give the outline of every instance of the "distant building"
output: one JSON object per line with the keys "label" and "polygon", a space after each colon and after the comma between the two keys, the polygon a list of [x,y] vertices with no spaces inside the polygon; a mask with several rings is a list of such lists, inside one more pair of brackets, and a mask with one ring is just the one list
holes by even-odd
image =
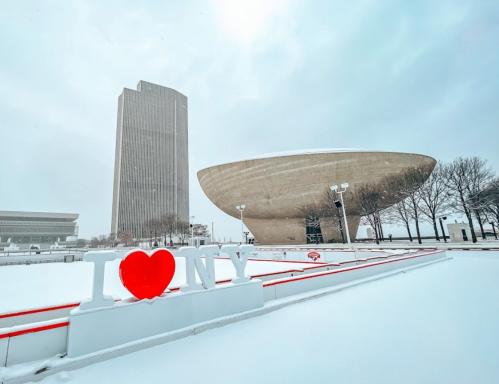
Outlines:
{"label": "distant building", "polygon": [[79,214],[61,213],[27,212],[11,211],[0,211],[0,242],[8,242],[9,238],[11,243],[51,243],[59,241],[66,241],[67,237],[77,236],[77,221]]}
{"label": "distant building", "polygon": [[[470,228],[469,224],[463,222],[463,223],[447,223],[447,229],[449,233],[450,241],[455,242],[472,241],[472,237]],[[480,232],[477,236],[481,236]]]}
{"label": "distant building", "polygon": [[140,80],[136,90],[124,89],[118,100],[118,112],[111,233],[117,233],[124,231],[129,232],[135,238],[147,236],[145,224],[149,220],[158,218],[165,214],[174,214],[184,221],[188,221],[189,213],[188,146],[188,108],[187,97],[173,89],[146,82]]}

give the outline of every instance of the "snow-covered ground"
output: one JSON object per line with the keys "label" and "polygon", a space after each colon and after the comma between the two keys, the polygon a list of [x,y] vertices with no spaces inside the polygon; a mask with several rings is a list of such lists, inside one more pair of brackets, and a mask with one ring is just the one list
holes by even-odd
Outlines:
{"label": "snow-covered ground", "polygon": [[[70,303],[77,303],[92,296],[93,263],[77,262],[73,263],[57,263],[7,266],[0,267],[0,279],[4,291],[0,297],[0,314]],[[312,266],[306,263],[289,263],[266,261],[255,261],[249,260],[246,269],[246,275],[250,276],[289,270],[297,268],[304,268]],[[104,294],[114,295],[124,299],[132,296],[123,286],[119,277],[119,265],[121,260],[106,263]],[[234,266],[229,259],[216,259],[215,264],[217,281],[233,278],[236,274]],[[176,272],[169,287],[177,287],[185,283],[185,258],[176,257]]]}
{"label": "snow-covered ground", "polygon": [[453,252],[454,259],[403,273],[281,309],[271,313],[212,330],[193,336],[71,371],[58,373],[42,380],[43,384],[60,383],[184,383],[360,383],[372,384],[403,383],[497,383],[499,376],[499,299],[499,258],[486,252]]}

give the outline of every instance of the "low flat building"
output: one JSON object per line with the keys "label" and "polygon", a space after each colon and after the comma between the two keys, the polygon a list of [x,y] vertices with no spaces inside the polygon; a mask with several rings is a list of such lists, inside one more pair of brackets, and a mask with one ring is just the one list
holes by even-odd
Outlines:
{"label": "low flat building", "polygon": [[[472,237],[470,228],[468,223],[448,223],[447,228],[451,242],[457,242],[472,241]],[[476,235],[481,237],[481,233]]]}
{"label": "low flat building", "polygon": [[77,221],[79,214],[63,213],[29,212],[11,211],[0,211],[0,242],[4,243],[8,242],[13,243],[27,244],[32,243],[51,243],[61,241],[66,241],[67,237],[77,236]]}

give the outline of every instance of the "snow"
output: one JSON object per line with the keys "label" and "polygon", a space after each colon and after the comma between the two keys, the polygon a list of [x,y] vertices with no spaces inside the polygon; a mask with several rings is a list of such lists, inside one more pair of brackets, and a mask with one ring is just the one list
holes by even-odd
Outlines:
{"label": "snow", "polygon": [[[0,314],[72,303],[77,303],[84,299],[91,297],[93,269],[93,263],[80,262],[72,263],[57,263],[5,266],[0,267],[0,277],[3,287],[8,287],[0,297]],[[245,272],[249,276],[310,267],[312,264],[302,263],[292,263],[265,261],[256,261],[248,260]],[[123,286],[119,277],[119,265],[122,260],[118,260],[106,263],[104,287],[104,294],[118,296],[123,299],[133,296]],[[215,264],[217,281],[230,279],[236,276],[236,271],[230,259],[216,259]],[[177,287],[185,283],[185,258],[176,257],[176,272],[169,287]]]}
{"label": "snow", "polygon": [[499,334],[496,330],[499,319],[499,302],[496,297],[499,290],[499,258],[486,256],[483,252],[458,253],[454,259],[410,271],[280,309],[262,316],[253,318],[72,371],[63,372],[44,378],[41,382],[45,384],[65,382],[74,384],[96,382],[109,384],[116,383],[244,383],[367,383],[371,384],[402,383],[496,383],[499,376]]}

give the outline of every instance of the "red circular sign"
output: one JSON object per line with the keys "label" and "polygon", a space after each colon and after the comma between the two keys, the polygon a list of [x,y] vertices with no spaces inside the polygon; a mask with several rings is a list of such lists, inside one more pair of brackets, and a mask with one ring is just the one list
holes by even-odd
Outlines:
{"label": "red circular sign", "polygon": [[135,251],[129,254],[121,261],[119,269],[120,277],[123,284],[137,299],[141,300],[145,298],[150,299],[160,295],[165,291],[172,279],[175,271],[175,260],[172,254],[168,250],[160,249],[153,252],[150,257],[143,251]]}
{"label": "red circular sign", "polygon": [[307,254],[308,258],[314,259],[312,260],[315,261],[320,258],[320,254],[318,252],[312,251],[314,252],[310,252]]}

